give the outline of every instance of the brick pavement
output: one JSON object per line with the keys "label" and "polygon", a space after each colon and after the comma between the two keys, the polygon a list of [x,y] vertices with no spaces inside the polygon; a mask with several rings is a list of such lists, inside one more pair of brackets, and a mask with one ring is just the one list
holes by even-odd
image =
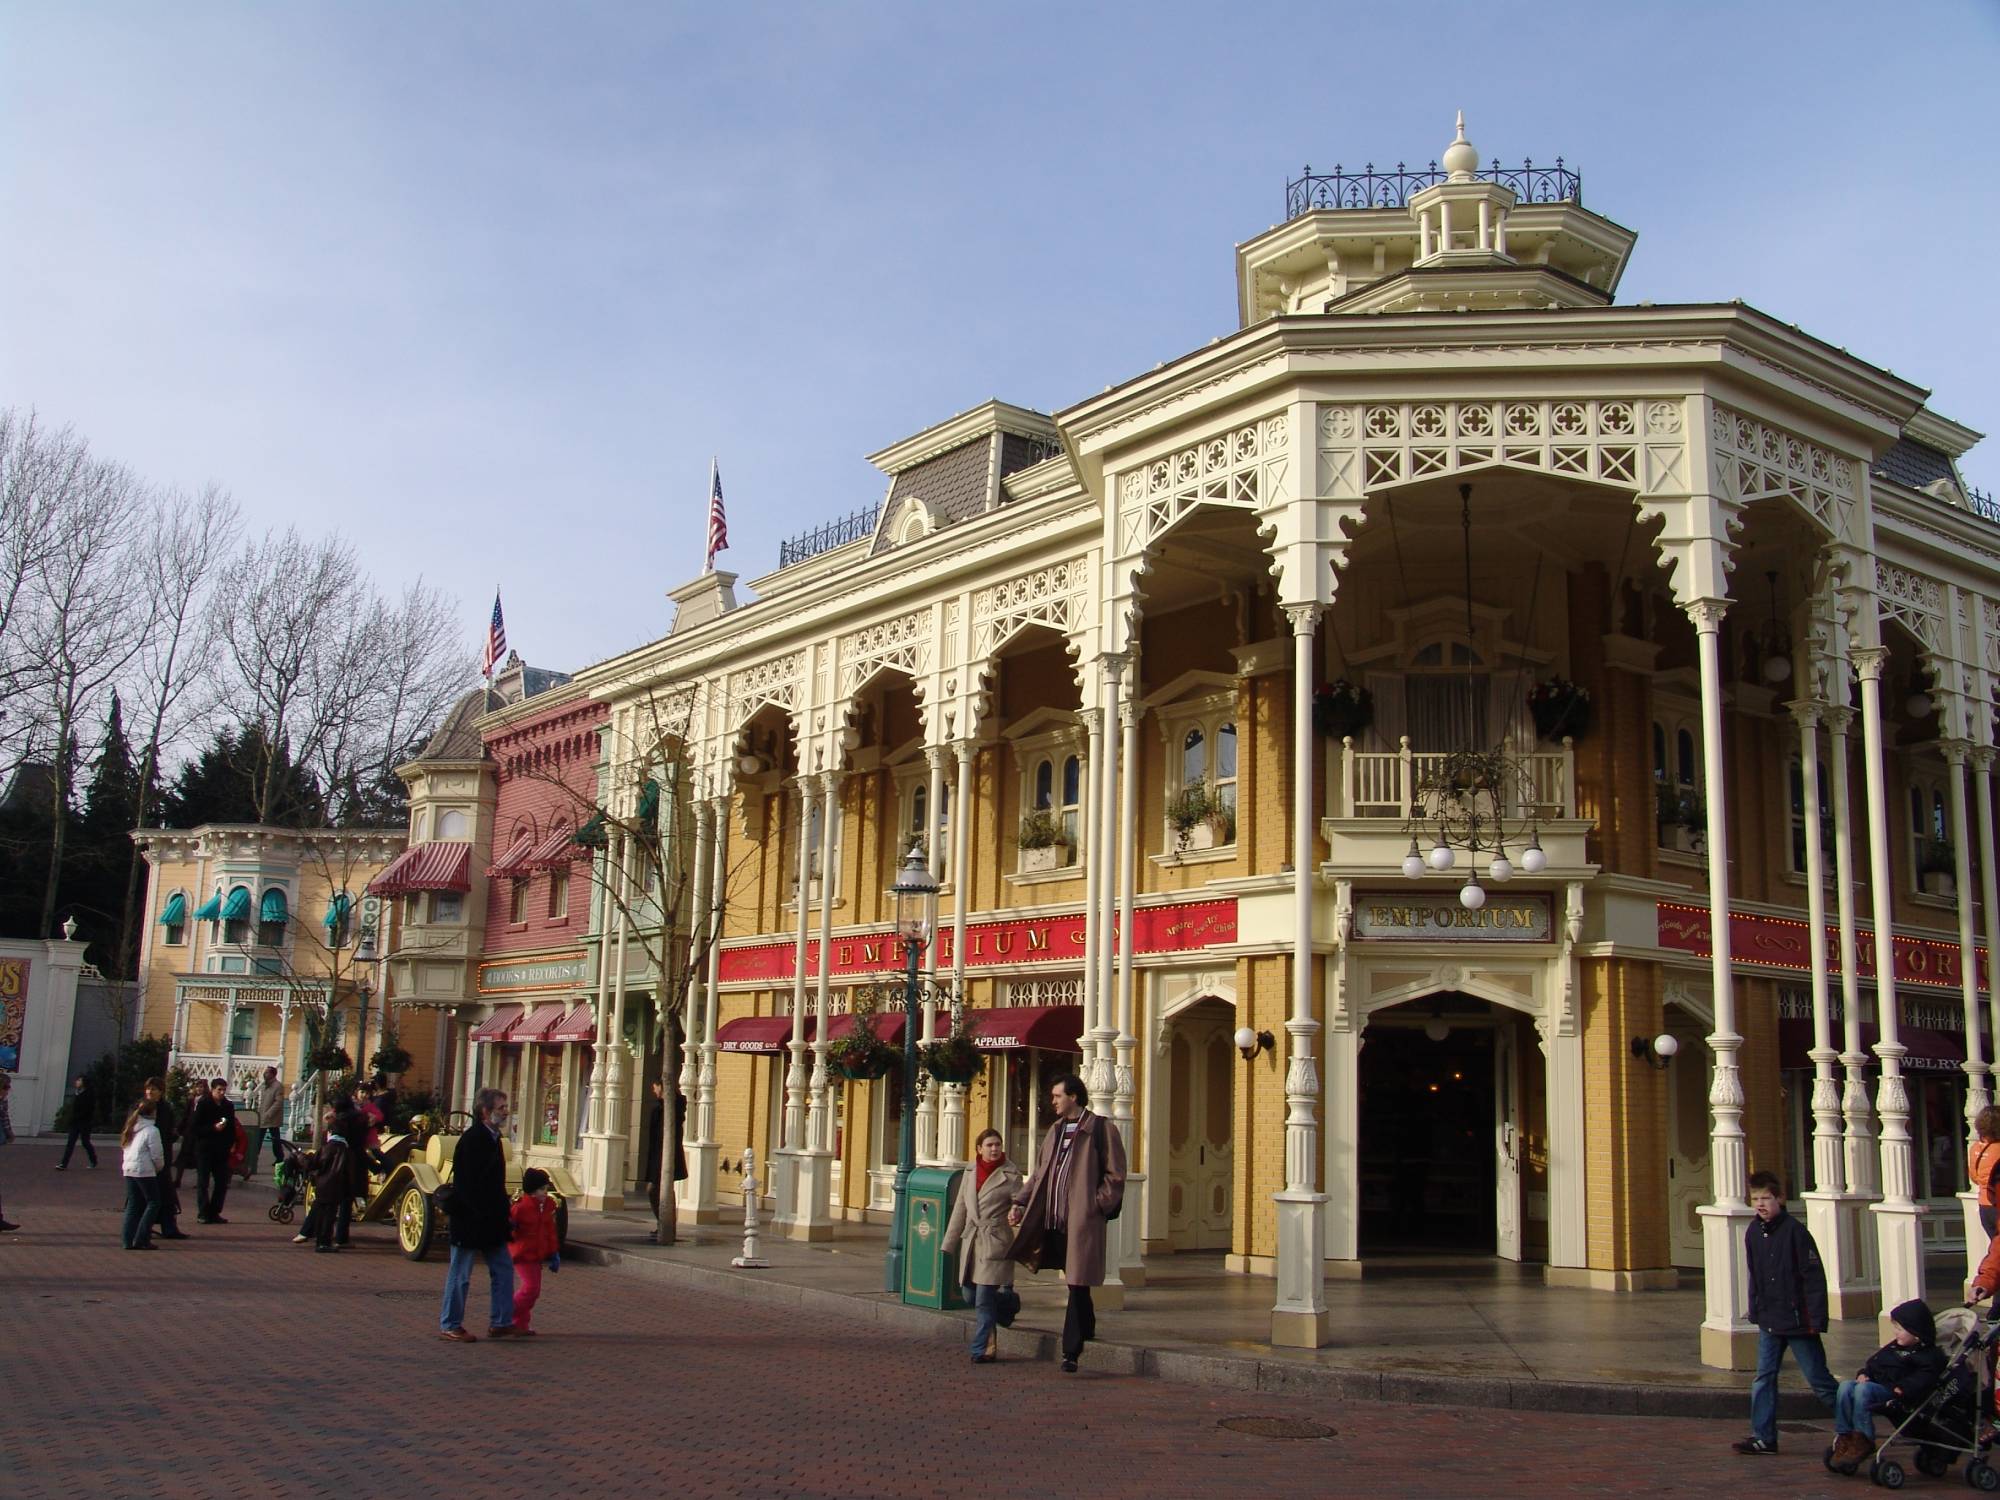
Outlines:
{"label": "brick pavement", "polygon": [[[1754,1485],[1761,1495],[1824,1494],[1845,1488],[1818,1465],[1824,1427],[1787,1424],[1784,1458],[1744,1461],[1726,1452],[1738,1423],[1410,1407],[1210,1390],[1090,1371],[1068,1378],[1037,1362],[970,1368],[954,1345],[840,1317],[721,1299],[590,1266],[569,1266],[547,1283],[534,1342],[448,1346],[434,1338],[442,1262],[410,1263],[395,1252],[387,1226],[362,1226],[350,1254],[315,1257],[261,1215],[268,1192],[239,1192],[228,1224],[135,1260],[116,1245],[120,1184],[113,1169],[53,1174],[54,1149],[29,1141],[0,1153],[8,1213],[27,1227],[0,1240],[0,1491],[13,1500],[77,1496],[438,1496],[931,1496],[954,1487],[989,1496],[1212,1496],[1312,1492],[1376,1494],[1685,1494]],[[1300,1441],[1243,1434],[1217,1425],[1239,1415],[1319,1423],[1335,1435]],[[198,1349],[205,1368],[191,1378],[180,1351]]]}

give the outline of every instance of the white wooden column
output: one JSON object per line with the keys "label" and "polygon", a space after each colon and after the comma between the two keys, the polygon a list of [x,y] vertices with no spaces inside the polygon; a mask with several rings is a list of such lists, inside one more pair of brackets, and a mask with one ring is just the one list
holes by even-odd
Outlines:
{"label": "white wooden column", "polygon": [[[1985,1058],[1975,937],[1975,904],[1971,866],[1971,846],[1965,787],[1971,744],[1963,739],[1947,738],[1940,747],[1947,765],[1949,810],[1955,856],[1956,903],[1966,1047],[1967,1098],[1965,1111],[1967,1145],[1977,1140],[1972,1121],[1992,1102],[1988,1064]],[[1976,1270],[1986,1248],[1987,1238],[1978,1213],[1978,1184],[1971,1184],[1959,1195],[1965,1227],[1968,1281]],[[1955,716],[1961,705],[1953,703]]]}
{"label": "white wooden column", "polygon": [[1099,951],[1109,941],[1101,922],[1099,909],[1102,887],[1114,872],[1106,867],[1112,855],[1100,830],[1102,808],[1108,793],[1103,778],[1106,738],[1104,709],[1101,702],[1079,710],[1087,732],[1087,760],[1081,821],[1084,830],[1086,895],[1084,971],[1082,977],[1084,1020],[1082,1076],[1094,1099],[1101,1089],[1108,1096],[1112,1084],[1100,1068],[1102,996],[1099,987]]}
{"label": "white wooden column", "polygon": [[[943,883],[944,871],[939,826],[949,750],[941,744],[925,747],[927,774],[924,826],[921,833],[926,864],[933,878]],[[920,1165],[936,1165],[940,1160],[940,1088],[926,1073],[918,1077],[919,1100],[915,1126],[915,1160]],[[925,989],[922,1000],[920,1042],[929,1043],[939,1035],[936,979],[940,945],[934,941],[927,947],[922,961],[933,983]],[[898,867],[908,852],[906,847],[895,850]]]}
{"label": "white wooden column", "polygon": [[1995,757],[1993,748],[1981,743],[1971,753],[1979,843],[1982,854],[1980,865],[1988,1009],[1996,1050],[2000,1054],[2000,871],[1996,871],[1996,862],[2000,862],[2000,850],[1996,850],[1996,836],[1991,780]]}
{"label": "white wooden column", "polygon": [[785,1077],[782,1143],[771,1156],[771,1185],[774,1197],[773,1228],[787,1229],[799,1214],[799,1156],[806,1148],[806,1098],[810,1075],[806,1061],[808,916],[812,850],[810,828],[811,777],[801,773],[794,781],[797,852],[795,879],[796,924],[788,1065]]}
{"label": "white wooden column", "polygon": [[1132,1062],[1138,1044],[1134,1029],[1134,907],[1138,853],[1139,730],[1142,711],[1138,699],[1138,673],[1133,663],[1119,710],[1122,740],[1119,791],[1119,897],[1118,908],[1116,1081],[1111,1114],[1123,1137],[1128,1159],[1126,1198],[1134,1207],[1117,1221],[1121,1277],[1127,1286],[1144,1285],[1145,1275],[1142,1261],[1147,1173],[1131,1166],[1140,1161],[1135,1128],[1135,1075]]}
{"label": "white wooden column", "polygon": [[[1882,1300],[1885,1309],[1923,1295],[1922,1207],[1915,1202],[1912,1140],[1909,1131],[1910,1108],[1902,1071],[1903,1048],[1893,960],[1892,871],[1888,825],[1885,748],[1881,711],[1880,679],[1889,652],[1882,646],[1862,646],[1851,653],[1860,682],[1865,787],[1867,802],[1879,1033],[1875,1051],[1881,1065],[1876,1101],[1881,1123],[1880,1147],[1882,1199],[1870,1206],[1876,1217]],[[1879,1319],[1887,1327],[1886,1312]]]}
{"label": "white wooden column", "polygon": [[[951,827],[953,846],[953,870],[965,871],[970,857],[969,846],[975,761],[978,753],[977,741],[968,737],[955,742],[956,776],[955,810]],[[966,932],[971,893],[969,879],[957,878],[954,885],[952,986],[955,993],[963,995],[965,986]]]}
{"label": "white wooden column", "polygon": [[787,1232],[791,1239],[816,1240],[832,1237],[830,1210],[833,1130],[833,1108],[826,1055],[829,1043],[830,979],[834,877],[834,824],[840,772],[824,772],[815,779],[820,810],[819,867],[819,926],[815,983],[813,1059],[804,1152],[798,1157],[799,1197],[796,1215]]}
{"label": "white wooden column", "polygon": [[[1842,1103],[1844,1179],[1847,1193],[1860,1200],[1879,1196],[1879,1162],[1868,1073],[1870,1058],[1862,1046],[1850,773],[1850,735],[1853,712],[1850,707],[1829,705],[1823,712],[1829,740],[1829,766],[1834,818],[1835,878],[1843,1026],[1841,1060],[1844,1071]],[[1873,1288],[1876,1284],[1872,1231],[1858,1241],[1865,1265],[1864,1280]],[[1838,669],[1842,693],[1846,692],[1845,664]]]}
{"label": "white wooden column", "polygon": [[1742,1039],[1736,1028],[1729,914],[1727,811],[1719,631],[1729,601],[1711,598],[1692,601],[1685,608],[1696,629],[1700,668],[1714,1031],[1708,1039],[1715,1063],[1710,1095],[1711,1118],[1710,1155],[1712,1201],[1697,1210],[1703,1221],[1705,1314],[1700,1336],[1704,1363],[1723,1368],[1749,1368],[1755,1355],[1756,1331],[1748,1319],[1748,1288],[1743,1243],[1751,1212],[1746,1201],[1747,1153],[1742,1123],[1744,1103],[1738,1058]]}
{"label": "white wooden column", "polygon": [[[688,1001],[682,1025],[682,1064],[679,1076],[677,1109],[689,1116],[680,1120],[684,1142],[693,1143],[698,1137],[695,1123],[700,1073],[700,1041],[705,1029],[704,1015],[711,1001],[705,964],[696,963],[689,974]],[[692,884],[686,917],[692,943],[700,945],[710,903],[712,812],[705,798],[693,804],[694,834]],[[683,1212],[695,1212],[699,1204],[700,1187],[690,1153],[688,1177],[673,1187]],[[647,1167],[661,1169],[663,1182],[674,1182],[671,1142],[663,1141],[661,1149],[669,1154],[663,1163],[649,1163]],[[662,913],[663,920],[675,921],[677,913]]]}
{"label": "white wooden column", "polygon": [[1324,604],[1284,605],[1293,632],[1292,793],[1294,908],[1291,1015],[1286,1024],[1289,1058],[1286,1077],[1285,1188],[1275,1196],[1277,1219],[1277,1294],[1272,1316],[1272,1343],[1281,1346],[1317,1348],[1329,1342],[1331,1319],[1324,1292],[1325,1195],[1319,1191],[1317,1177],[1318,1135],[1315,1110],[1321,1090],[1312,1048],[1321,1027],[1314,1014],[1313,871],[1314,840],[1311,699],[1315,667],[1315,632]]}
{"label": "white wooden column", "polygon": [[1789,705],[1800,730],[1801,773],[1814,1038],[1810,1054],[1815,1073],[1811,1098],[1813,1183],[1805,1194],[1807,1224],[1822,1254],[1829,1291],[1830,1316],[1847,1317],[1847,1292],[1855,1290],[1866,1307],[1857,1306],[1856,1315],[1872,1315],[1875,1300],[1858,1274],[1869,1260],[1862,1251],[1861,1220],[1846,1178],[1846,1140],[1837,1067],[1840,1057],[1834,1038],[1826,932],[1826,853],[1819,811],[1821,796],[1818,726],[1825,705],[1814,699],[1802,699]]}
{"label": "white wooden column", "polygon": [[709,905],[698,914],[706,929],[705,986],[707,996],[700,1039],[700,1061],[691,1133],[690,1176],[696,1187],[693,1209],[697,1223],[717,1222],[721,1216],[717,1193],[719,1150],[715,1129],[719,1007],[719,945],[726,902],[728,818],[731,800],[718,796],[709,803],[711,836],[710,845]]}
{"label": "white wooden column", "polygon": [[1101,794],[1093,812],[1093,832],[1102,854],[1095,902],[1087,920],[1100,934],[1095,954],[1097,1007],[1091,1016],[1092,1064],[1096,1070],[1091,1080],[1094,1107],[1103,1112],[1110,1110],[1116,1091],[1116,934],[1122,833],[1118,790],[1122,731],[1117,720],[1125,658],[1114,653],[1102,656],[1100,687],[1104,732],[1101,739],[1104,764],[1099,784]]}

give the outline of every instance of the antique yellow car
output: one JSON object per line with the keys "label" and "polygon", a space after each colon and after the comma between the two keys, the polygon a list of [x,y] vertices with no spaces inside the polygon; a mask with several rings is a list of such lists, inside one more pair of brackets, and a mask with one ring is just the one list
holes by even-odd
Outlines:
{"label": "antique yellow car", "polygon": [[[432,1117],[417,1116],[408,1133],[382,1136],[379,1151],[386,1170],[371,1169],[367,1197],[357,1200],[354,1219],[363,1222],[393,1221],[401,1250],[409,1260],[425,1260],[447,1217],[437,1198],[438,1190],[451,1179],[453,1152],[467,1121],[464,1115],[455,1115],[440,1128]],[[567,1200],[581,1193],[571,1174],[559,1167],[549,1167],[551,1194],[557,1205],[558,1242],[567,1243]],[[508,1194],[519,1193],[523,1167],[513,1143],[502,1139]],[[315,1191],[308,1185],[305,1200],[310,1211]]]}

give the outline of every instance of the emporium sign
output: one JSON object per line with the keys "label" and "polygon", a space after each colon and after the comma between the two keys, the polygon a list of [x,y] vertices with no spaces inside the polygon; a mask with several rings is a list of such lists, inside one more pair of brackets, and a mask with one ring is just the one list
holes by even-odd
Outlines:
{"label": "emporium sign", "polygon": [[1487,903],[1478,910],[1465,910],[1454,891],[1420,894],[1402,891],[1391,893],[1354,893],[1354,930],[1356,938],[1412,941],[1547,942],[1552,936],[1551,900],[1547,893],[1498,896],[1489,891]]}
{"label": "emporium sign", "polygon": [[503,993],[512,991],[545,989],[583,983],[587,972],[587,959],[581,952],[549,959],[514,963],[489,963],[480,965],[477,984],[481,993]]}
{"label": "emporium sign", "polygon": [[[971,923],[966,928],[966,964],[979,967],[1052,963],[1074,968],[1085,952],[1086,918],[1080,914]],[[1237,941],[1237,908],[1234,898],[1135,909],[1133,916],[1135,954],[1189,951]],[[718,976],[722,984],[745,984],[792,979],[797,945],[792,939],[749,943],[727,948],[719,955]],[[902,967],[901,945],[889,930],[833,939],[828,970],[833,977],[871,974]],[[945,967],[955,962],[953,929],[943,923],[936,942],[937,964]],[[817,973],[819,943],[808,941],[805,964],[807,973]]]}
{"label": "emporium sign", "polygon": [[[1805,921],[1733,912],[1730,921],[1730,946],[1732,961],[1805,972],[1811,969],[1810,927]],[[1961,985],[1960,948],[1954,943],[1895,934],[1891,938],[1894,983],[1958,989]],[[1657,907],[1658,941],[1661,947],[1706,957],[1710,952],[1710,923],[1708,909],[1680,903],[1659,902]],[[1861,977],[1876,976],[1876,949],[1872,933],[1856,932],[1856,968]],[[1822,929],[1828,971],[1840,972],[1839,929],[1833,925]],[[1984,984],[1986,966],[1983,947],[1974,949],[1979,981]]]}

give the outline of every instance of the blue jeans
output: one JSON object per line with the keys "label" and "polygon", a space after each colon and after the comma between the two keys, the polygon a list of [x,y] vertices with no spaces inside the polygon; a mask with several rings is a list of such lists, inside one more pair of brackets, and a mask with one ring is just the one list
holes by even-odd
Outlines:
{"label": "blue jeans", "polygon": [[126,1195],[122,1228],[122,1242],[126,1248],[150,1243],[153,1227],[159,1216],[161,1201],[161,1189],[154,1177],[129,1177],[125,1179]]}
{"label": "blue jeans", "polygon": [[1835,1405],[1835,1429],[1837,1434],[1858,1433],[1872,1438],[1874,1431],[1874,1412],[1894,1399],[1892,1388],[1867,1380],[1854,1379],[1840,1382]]}
{"label": "blue jeans", "polygon": [[1820,1335],[1786,1336],[1760,1331],[1758,1365],[1751,1389],[1751,1423],[1753,1436],[1772,1446],[1776,1446],[1777,1377],[1783,1354],[1789,1348],[1814,1395],[1830,1410],[1834,1409],[1839,1387],[1829,1372]]}
{"label": "blue jeans", "polygon": [[998,1304],[1001,1288],[995,1286],[968,1284],[963,1288],[976,1311],[976,1320],[969,1348],[972,1357],[995,1353]]}
{"label": "blue jeans", "polygon": [[483,1258],[489,1272],[491,1295],[489,1327],[509,1327],[513,1321],[514,1272],[509,1248],[505,1245],[481,1249],[452,1245],[440,1321],[441,1330],[449,1331],[461,1328],[474,1261]]}

